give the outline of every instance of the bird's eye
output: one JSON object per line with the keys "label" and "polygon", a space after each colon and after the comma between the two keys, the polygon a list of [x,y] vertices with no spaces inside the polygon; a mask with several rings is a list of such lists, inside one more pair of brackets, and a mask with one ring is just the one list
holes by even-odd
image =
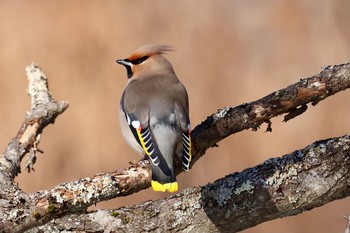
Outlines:
{"label": "bird's eye", "polygon": [[142,63],[150,57],[148,56],[144,56],[142,57],[132,61],[130,62],[134,65],[141,64]]}

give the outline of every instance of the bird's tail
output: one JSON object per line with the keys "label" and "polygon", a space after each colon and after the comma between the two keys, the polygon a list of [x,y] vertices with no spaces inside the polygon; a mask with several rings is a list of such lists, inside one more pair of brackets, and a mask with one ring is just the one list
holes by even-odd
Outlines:
{"label": "bird's tail", "polygon": [[166,192],[164,191],[175,192],[178,190],[178,183],[176,182],[176,178],[173,163],[175,148],[178,141],[178,133],[171,127],[167,125],[163,124],[156,127],[152,128],[153,134],[155,141],[155,151],[158,156],[159,162],[158,164],[152,163],[152,187],[154,191],[159,191]]}
{"label": "bird's tail", "polygon": [[173,167],[168,167],[162,156],[160,159],[161,160],[159,165],[157,166],[153,164],[152,165],[152,179],[151,184],[154,191],[160,191],[164,192],[167,191],[172,192],[176,192],[178,189],[178,184],[175,176]]}

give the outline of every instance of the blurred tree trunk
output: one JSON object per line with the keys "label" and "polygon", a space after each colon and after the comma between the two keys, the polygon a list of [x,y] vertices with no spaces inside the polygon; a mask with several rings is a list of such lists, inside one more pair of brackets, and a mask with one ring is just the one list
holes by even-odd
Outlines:
{"label": "blurred tree trunk", "polygon": [[[61,184],[52,189],[39,191],[35,193],[24,193],[13,180],[20,170],[20,162],[26,154],[30,154],[27,169],[32,169],[36,159],[36,153],[41,151],[37,148],[43,129],[68,107],[68,103],[61,101],[54,101],[49,92],[46,78],[38,66],[32,65],[26,69],[29,82],[28,92],[32,100],[32,109],[27,115],[19,131],[0,158],[0,230],[4,232],[22,232],[26,229],[30,232],[77,231],[94,232],[98,231],[145,232],[173,232],[177,231],[192,232],[235,232],[251,227],[268,220],[297,214],[350,195],[349,184],[350,164],[350,135],[315,142],[303,149],[281,157],[270,159],[261,164],[238,173],[234,173],[205,186],[187,189],[176,195],[161,200],[145,202],[131,207],[125,207],[115,210],[86,212],[87,207],[101,201],[132,194],[150,186],[151,171],[148,161],[141,161],[126,169],[97,175],[72,182]],[[307,103],[315,105],[320,101],[340,91],[350,87],[350,64],[343,64],[334,66],[327,66],[319,74],[272,93],[262,99],[233,108],[225,108],[210,116],[193,130],[193,164],[203,155],[208,148],[215,146],[222,139],[234,133],[247,129],[257,130],[262,123],[267,122],[267,131],[272,131],[270,118],[285,113],[285,122],[307,111]],[[177,164],[178,174],[181,166]]]}

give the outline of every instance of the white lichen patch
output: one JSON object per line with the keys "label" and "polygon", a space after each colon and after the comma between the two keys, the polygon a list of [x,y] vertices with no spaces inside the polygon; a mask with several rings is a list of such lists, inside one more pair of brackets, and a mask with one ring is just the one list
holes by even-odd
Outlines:
{"label": "white lichen patch", "polygon": [[[328,183],[329,179],[320,179],[320,175],[314,170],[310,170],[308,175],[306,175],[303,181],[303,182],[307,188],[307,189],[312,190],[312,192],[319,194],[317,195],[322,195],[322,193],[324,193],[328,191],[331,186],[332,185]],[[336,180],[333,181],[336,182]]]}
{"label": "white lichen patch", "polygon": [[98,223],[98,224],[106,229],[109,228],[116,226],[118,226],[122,224],[122,220],[116,217],[114,217],[109,213],[106,211],[101,210],[97,210],[97,212],[92,215],[92,221],[94,221]]}
{"label": "white lichen patch", "polygon": [[55,198],[56,203],[61,203],[62,204],[65,200],[61,195],[59,191],[58,192],[54,192],[52,193],[52,197]]}
{"label": "white lichen patch", "polygon": [[[200,199],[201,198],[200,195],[190,195],[194,192],[193,191],[192,189],[186,189],[183,191],[184,197],[181,201],[182,202],[175,202],[173,205],[174,209],[178,209],[183,210],[188,209],[189,211],[187,211],[190,215],[194,215],[194,213],[195,209],[199,209],[201,208]],[[192,211],[189,210],[194,210]]]}
{"label": "white lichen patch", "polygon": [[306,155],[308,162],[306,165],[310,166],[319,164],[321,161],[319,157],[319,155],[322,155],[321,150],[321,149],[320,145],[316,146],[312,145],[314,146],[308,147],[308,151],[307,151]]}
{"label": "white lichen patch", "polygon": [[182,203],[183,202],[178,201],[173,203],[173,208],[175,209],[179,209],[181,207]]}
{"label": "white lichen patch", "polygon": [[326,153],[326,149],[327,147],[323,144],[321,144],[320,147],[320,152],[322,153]]}
{"label": "white lichen patch", "polygon": [[317,154],[318,149],[319,151],[319,147],[314,147],[310,148],[310,149],[307,154],[307,156],[311,157],[315,157]]}
{"label": "white lichen patch", "polygon": [[223,118],[225,117],[227,113],[230,109],[229,107],[225,107],[225,108],[220,109],[218,113],[217,112],[214,116],[213,115],[214,119],[218,119]]}
{"label": "white lichen patch", "polygon": [[32,104],[31,102],[32,108],[32,109],[41,104],[45,104],[50,102],[52,99],[51,95],[48,89],[48,85],[46,76],[45,75],[39,67],[39,66],[34,63],[27,67],[26,66],[26,71],[28,82],[29,80],[28,87],[28,93],[31,98]]}
{"label": "white lichen patch", "polygon": [[309,88],[318,88],[323,85],[324,85],[324,84],[317,81],[312,83],[309,85]]}
{"label": "white lichen patch", "polygon": [[270,177],[266,179],[265,184],[271,186],[278,187],[285,182],[285,181],[288,177],[289,179],[293,176],[297,176],[298,174],[297,168],[293,166],[289,166],[286,172],[282,172],[282,173],[278,170],[271,176]]}
{"label": "white lichen patch", "polygon": [[253,193],[252,189],[253,191],[254,187],[251,182],[251,181],[248,180],[248,181],[244,183],[238,188],[237,187],[234,191],[233,190],[234,194],[239,195],[243,192],[247,191],[250,195],[251,194]]}
{"label": "white lichen patch", "polygon": [[350,148],[349,144],[350,140],[348,137],[344,137],[344,138],[339,139],[339,143],[337,143],[336,148],[339,148],[337,147],[342,146],[342,149],[346,151],[347,150]]}
{"label": "white lichen patch", "polygon": [[17,209],[13,209],[15,210],[11,210],[9,214],[9,218],[12,219],[18,218],[16,217],[19,216],[19,210]]}
{"label": "white lichen patch", "polygon": [[193,217],[193,215],[189,214],[186,213],[186,211],[180,210],[176,210],[174,213],[173,221],[171,223],[172,228],[176,228],[178,226],[182,225],[185,218],[186,219],[190,217]]}
{"label": "white lichen patch", "polygon": [[[122,178],[127,177],[137,177],[141,176],[145,177],[149,177],[151,174],[144,169],[128,169],[125,175],[119,175],[117,176]],[[148,161],[147,162],[148,164]]]}
{"label": "white lichen patch", "polygon": [[249,119],[249,118],[248,114],[244,114],[243,117],[244,120],[242,121],[245,123],[247,123]]}
{"label": "white lichen patch", "polygon": [[335,77],[338,78],[344,75],[347,71],[345,70],[340,70],[339,72],[335,74]]}
{"label": "white lichen patch", "polygon": [[112,184],[113,183],[113,179],[112,181],[111,177],[107,176],[105,176],[100,180],[103,182],[101,182],[103,186],[108,186]]}
{"label": "white lichen patch", "polygon": [[259,118],[263,116],[262,112],[265,111],[265,110],[266,109],[261,106],[253,106],[254,112],[256,114],[256,118]]}
{"label": "white lichen patch", "polygon": [[293,204],[297,202],[299,199],[299,197],[298,196],[290,195],[288,197],[288,201]]}
{"label": "white lichen patch", "polygon": [[87,192],[85,196],[84,198],[83,196],[83,202],[86,203],[90,201],[93,197],[98,196],[98,194],[93,186],[89,186],[86,188],[86,192]]}
{"label": "white lichen patch", "polygon": [[278,169],[272,176],[268,177],[265,181],[265,183],[267,186],[271,186],[275,184],[277,180],[278,181],[279,179],[278,178],[280,174],[280,172]]}

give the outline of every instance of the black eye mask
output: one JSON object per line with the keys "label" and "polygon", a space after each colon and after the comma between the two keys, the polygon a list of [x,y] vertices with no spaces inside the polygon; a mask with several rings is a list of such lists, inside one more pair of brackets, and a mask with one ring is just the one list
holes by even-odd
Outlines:
{"label": "black eye mask", "polygon": [[129,61],[134,65],[141,64],[142,63],[150,57],[148,56],[144,56],[135,60]]}

